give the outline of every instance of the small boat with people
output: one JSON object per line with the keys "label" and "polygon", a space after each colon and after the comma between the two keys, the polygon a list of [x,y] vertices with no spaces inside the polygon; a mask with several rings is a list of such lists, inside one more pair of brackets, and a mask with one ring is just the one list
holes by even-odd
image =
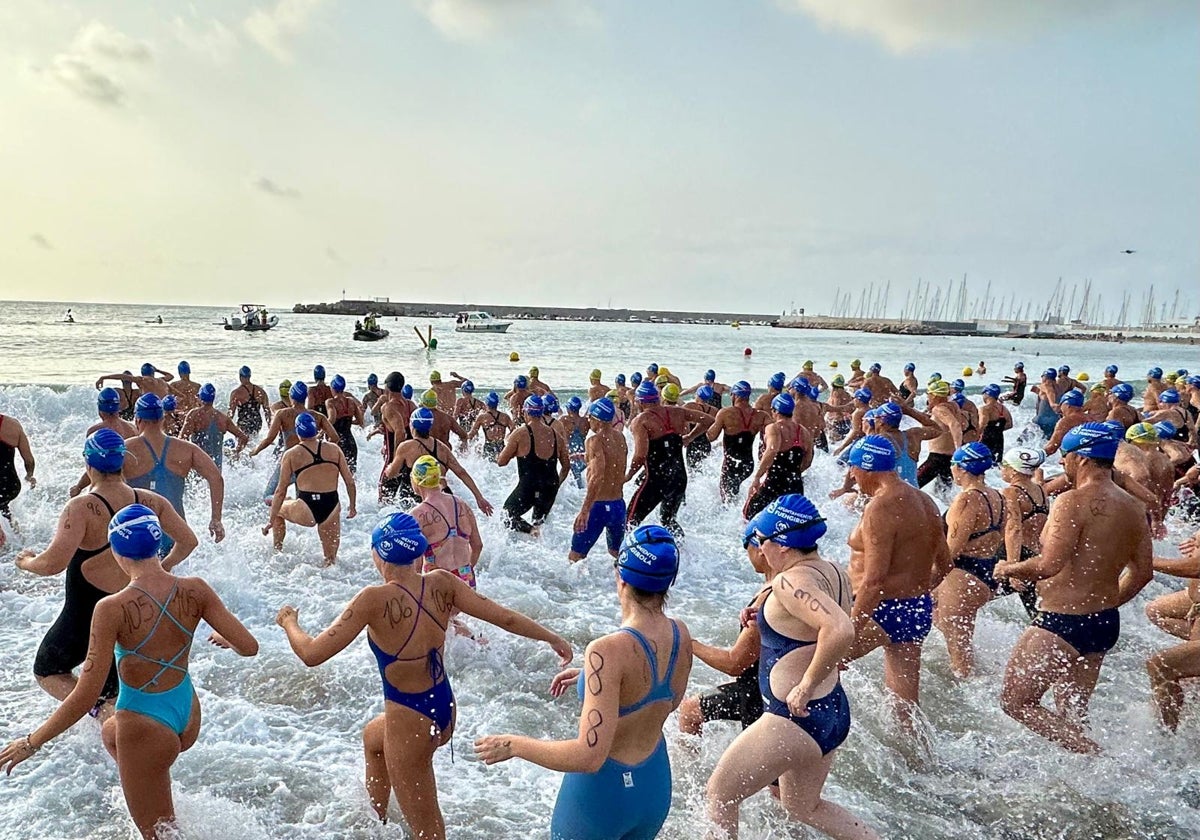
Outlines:
{"label": "small boat with people", "polygon": [[374,313],[369,313],[360,321],[356,321],[353,336],[353,340],[358,341],[367,341],[369,342],[378,341],[388,337],[389,331],[380,327],[378,323],[378,314]]}
{"label": "small boat with people", "polygon": [[456,324],[455,331],[462,333],[468,332],[505,333],[510,326],[511,322],[494,318],[491,314],[485,311],[462,311],[456,314]]}
{"label": "small boat with people", "polygon": [[74,324],[75,320],[72,313],[72,309],[68,308],[66,311],[62,320],[62,323],[69,324]]}
{"label": "small boat with people", "polygon": [[278,317],[270,314],[266,308],[259,304],[241,304],[240,313],[235,313],[228,318],[224,319],[223,326],[225,330],[240,331],[267,331],[278,324]]}

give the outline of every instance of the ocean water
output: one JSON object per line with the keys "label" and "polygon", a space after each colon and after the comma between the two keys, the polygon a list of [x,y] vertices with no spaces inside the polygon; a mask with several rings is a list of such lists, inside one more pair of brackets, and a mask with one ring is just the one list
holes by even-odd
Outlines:
{"label": "ocean water", "polygon": [[[1020,358],[1031,372],[1063,361],[1096,377],[1112,361],[1135,382],[1148,366],[1200,368],[1193,350],[1159,345],[1048,342],[876,336],[847,333],[677,325],[516,322],[508,336],[455,335],[449,321],[433,322],[441,347],[429,354],[412,333],[413,319],[387,323],[393,337],[377,344],[351,342],[352,317],[291,315],[278,307],[281,325],[267,334],[230,333],[216,326],[226,309],[77,305],[74,325],[59,324],[64,305],[6,304],[0,317],[0,412],[21,418],[34,444],[39,482],[13,505],[21,526],[0,564],[0,737],[15,739],[45,719],[55,706],[35,685],[30,669],[38,644],[62,603],[62,580],[34,578],[11,565],[15,548],[48,544],[68,486],[79,475],[82,433],[94,419],[94,377],[151,361],[167,370],[186,357],[198,382],[214,381],[224,400],[243,362],[267,388],[282,378],[300,379],[318,362],[360,388],[367,373],[397,369],[418,382],[433,368],[471,375],[482,390],[502,388],[532,363],[562,395],[581,391],[592,368],[629,374],[656,360],[692,384],[711,366],[725,383],[744,378],[759,386],[779,368],[792,375],[808,357],[828,379],[830,360],[880,361],[890,376],[913,360],[922,379],[934,369],[950,375],[983,359],[998,377]],[[1093,731],[1105,752],[1094,759],[1070,755],[1033,736],[1001,714],[997,698],[1006,657],[1026,622],[1014,598],[984,607],[977,628],[980,675],[964,682],[951,677],[941,636],[934,630],[925,647],[922,692],[928,750],[912,750],[891,724],[881,680],[880,653],[858,663],[843,676],[856,720],[825,790],[891,838],[1188,838],[1200,835],[1200,722],[1190,709],[1177,735],[1167,737],[1154,724],[1144,666],[1147,654],[1174,643],[1143,618],[1145,601],[1176,587],[1160,576],[1123,613],[1122,644],[1108,657],[1092,706]],[[362,787],[361,726],[382,709],[378,672],[363,638],[323,667],[307,670],[291,653],[273,618],[281,604],[294,604],[310,633],[324,628],[361,587],[377,582],[366,545],[377,511],[373,479],[382,467],[379,448],[360,440],[359,518],[345,523],[342,552],[335,567],[324,570],[315,533],[293,530],[279,555],[259,531],[267,516],[260,497],[273,463],[267,458],[226,466],[225,543],[206,538],[180,571],[205,576],[261,641],[260,655],[248,660],[197,643],[191,665],[205,712],[200,740],[173,768],[177,806],[185,838],[378,838],[403,836],[399,825],[377,826]],[[459,838],[545,837],[560,776],[520,761],[485,768],[470,752],[476,734],[503,732],[573,738],[579,709],[571,698],[552,700],[546,692],[556,664],[548,647],[484,627],[485,645],[452,638],[445,657],[460,707],[453,751],[440,749],[435,764],[449,836]],[[611,565],[602,551],[574,567],[565,562],[570,529],[583,493],[567,483],[539,541],[513,536],[495,519],[482,521],[481,591],[563,633],[578,650],[619,621]],[[126,838],[132,835],[115,768],[102,749],[95,724],[86,719],[0,783],[0,838]],[[736,635],[738,609],[757,587],[740,547],[740,514],[718,503],[715,458],[692,478],[683,515],[682,571],[668,607],[701,640],[728,645]],[[720,753],[738,732],[735,724],[711,724],[701,741],[678,736],[673,717],[666,729],[675,778],[674,804],[662,838],[702,837],[704,785]],[[824,555],[844,563],[856,513],[826,496],[842,477],[832,460],[819,454],[806,481],[830,523]],[[816,837],[789,822],[762,793],[743,805],[743,838]],[[515,483],[515,474],[469,455],[463,461],[497,507]],[[688,693],[709,689],[725,678],[697,662]],[[201,525],[208,497],[193,489],[187,504]],[[1173,522],[1171,538],[1155,547],[1169,555],[1184,528]],[[1017,412],[1018,428],[1031,414],[1029,402]],[[161,312],[165,324],[144,324]]]}

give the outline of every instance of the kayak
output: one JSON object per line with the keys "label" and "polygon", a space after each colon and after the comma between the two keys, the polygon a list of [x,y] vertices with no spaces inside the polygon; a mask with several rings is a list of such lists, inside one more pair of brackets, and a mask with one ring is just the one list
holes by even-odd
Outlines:
{"label": "kayak", "polygon": [[388,337],[389,331],[385,329],[381,329],[372,331],[360,329],[354,331],[353,338],[356,341],[377,341]]}

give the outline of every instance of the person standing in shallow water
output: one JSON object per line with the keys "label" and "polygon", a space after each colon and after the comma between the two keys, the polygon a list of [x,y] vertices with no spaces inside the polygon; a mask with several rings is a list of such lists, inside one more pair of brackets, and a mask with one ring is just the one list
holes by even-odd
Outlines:
{"label": "person standing in shallow water", "polygon": [[[27,436],[21,423],[15,418],[0,414],[0,513],[10,524],[14,524],[10,504],[21,492],[22,486],[15,467],[15,457],[19,452],[25,468],[25,480],[32,489],[37,484],[34,472],[36,464]],[[4,546],[5,536],[0,528],[0,546]]]}
{"label": "person standing in shallow water", "polygon": [[263,428],[264,419],[269,426],[271,419],[271,403],[264,389],[251,381],[251,368],[243,365],[239,371],[239,385],[230,393],[229,412],[236,420],[238,427],[250,438],[256,438]]}

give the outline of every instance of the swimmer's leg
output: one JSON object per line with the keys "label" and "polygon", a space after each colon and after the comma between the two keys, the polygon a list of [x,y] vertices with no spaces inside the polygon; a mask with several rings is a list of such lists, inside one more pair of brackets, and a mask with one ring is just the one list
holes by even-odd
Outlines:
{"label": "swimmer's leg", "polygon": [[1161,630],[1179,638],[1186,640],[1190,638],[1190,623],[1186,620],[1186,616],[1192,605],[1191,599],[1186,590],[1176,592],[1153,599],[1145,608],[1145,612],[1148,619]]}
{"label": "swimmer's leg", "polygon": [[1066,679],[1055,684],[1054,693],[1056,704],[1059,714],[1085,728],[1088,724],[1088,705],[1097,683],[1100,669],[1104,659],[1104,654],[1091,654],[1077,659],[1072,663],[1070,673]]}
{"label": "swimmer's leg", "polygon": [[1078,724],[1042,706],[1042,697],[1055,683],[1069,678],[1074,661],[1078,658],[1077,652],[1056,635],[1039,627],[1030,627],[1023,632],[1014,649],[1006,669],[1001,697],[1001,705],[1004,712],[1036,733],[1070,750],[1081,753],[1094,753],[1099,751],[1099,746],[1087,736]]}
{"label": "swimmer's leg", "polygon": [[992,594],[988,587],[974,575],[957,568],[950,571],[937,589],[935,598],[934,623],[945,637],[951,668],[954,674],[960,678],[969,677],[974,668],[973,639],[976,615],[979,609],[990,600]]}
{"label": "swimmer's leg", "polygon": [[1183,679],[1200,677],[1200,641],[1190,641],[1153,654],[1147,662],[1153,699],[1157,713],[1163,725],[1173,732],[1177,729],[1185,695],[1179,681]]}
{"label": "swimmer's leg", "polygon": [[365,765],[365,784],[369,799],[373,808],[381,821],[386,823],[391,790],[391,784],[385,755],[386,733],[385,714],[380,714],[368,723],[363,729],[363,741]]}
{"label": "swimmer's leg", "polygon": [[901,726],[910,734],[915,732],[914,717],[919,704],[921,643],[903,643],[884,646],[884,684],[894,697],[896,701],[894,712]]}
{"label": "swimmer's leg", "polygon": [[385,753],[389,778],[399,806],[413,835],[420,840],[445,840],[445,825],[438,801],[436,781],[433,765],[433,754],[439,743],[449,738],[453,725],[438,740],[430,736],[431,721],[426,717],[410,709],[385,701],[387,722],[384,728],[386,741]]}
{"label": "swimmer's leg", "polygon": [[180,737],[162,724],[135,712],[124,711],[118,713],[114,722],[116,734],[117,760],[120,779],[127,806],[134,823],[145,840],[157,840],[160,828],[173,826],[175,817],[171,787],[170,769],[181,749]]}
{"label": "swimmer's leg", "polygon": [[791,767],[803,766],[805,770],[791,769],[780,777],[780,799],[785,809],[790,816],[838,840],[879,840],[879,835],[867,825],[865,821],[843,807],[822,798],[823,787],[837,750],[822,756],[815,742],[808,736],[808,744],[800,748],[798,760]]}
{"label": "swimmer's leg", "polygon": [[325,566],[332,566],[336,560],[341,538],[341,508],[340,503],[324,522],[317,526],[318,535],[322,546]]}

